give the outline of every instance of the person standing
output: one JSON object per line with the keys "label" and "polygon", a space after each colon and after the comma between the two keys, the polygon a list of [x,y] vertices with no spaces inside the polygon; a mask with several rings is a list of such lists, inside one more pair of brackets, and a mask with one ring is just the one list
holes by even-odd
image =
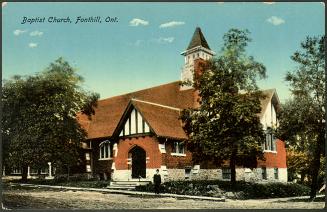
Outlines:
{"label": "person standing", "polygon": [[157,169],[155,174],[154,175],[154,188],[155,194],[159,194],[160,192],[161,179],[161,175],[159,173],[159,169]]}

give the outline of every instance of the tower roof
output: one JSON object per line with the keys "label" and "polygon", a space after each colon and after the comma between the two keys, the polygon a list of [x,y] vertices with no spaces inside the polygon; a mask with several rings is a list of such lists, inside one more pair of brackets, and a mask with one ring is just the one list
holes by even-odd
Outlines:
{"label": "tower roof", "polygon": [[201,31],[200,27],[197,27],[190,42],[188,48],[187,46],[187,50],[194,48],[194,47],[201,46],[210,50],[211,50],[202,32]]}

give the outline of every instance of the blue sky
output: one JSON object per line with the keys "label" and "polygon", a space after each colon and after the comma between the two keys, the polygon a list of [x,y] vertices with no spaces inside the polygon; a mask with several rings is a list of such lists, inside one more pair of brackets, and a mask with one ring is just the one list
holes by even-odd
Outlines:
{"label": "blue sky", "polygon": [[[14,75],[27,75],[42,71],[49,63],[62,56],[84,77],[86,89],[100,93],[101,99],[179,80],[184,60],[180,53],[185,50],[197,25],[201,28],[212,50],[219,53],[222,43],[222,37],[230,28],[249,29],[252,40],[247,49],[247,53],[266,66],[268,78],[259,82],[260,89],[276,88],[282,102],[290,96],[288,84],[284,81],[285,73],[296,66],[289,57],[300,48],[300,42],[305,40],[306,36],[314,36],[323,35],[325,31],[325,5],[319,2],[305,3],[280,3],[268,4],[259,2],[255,3],[14,3],[10,2],[2,6],[2,77],[6,79]],[[78,16],[86,18],[100,16],[102,23],[74,23]],[[23,17],[32,18],[45,17],[44,23],[21,24]],[[65,18],[69,17],[72,23],[48,23],[48,17]],[[118,22],[104,22],[107,16],[117,18]]]}

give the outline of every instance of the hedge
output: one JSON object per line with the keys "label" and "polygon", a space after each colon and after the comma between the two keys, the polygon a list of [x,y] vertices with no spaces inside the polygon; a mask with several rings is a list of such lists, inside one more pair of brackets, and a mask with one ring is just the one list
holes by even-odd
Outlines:
{"label": "hedge", "polygon": [[[310,188],[301,184],[291,183],[255,183],[240,181],[236,182],[236,185],[232,188],[230,182],[226,181],[216,181],[174,181],[166,182],[161,185],[161,191],[164,193],[168,193],[188,195],[192,195],[213,196],[219,197],[226,196],[230,198],[245,199],[255,199],[270,198],[285,197],[300,196],[309,195]],[[144,191],[153,192],[154,188],[153,184],[147,184],[149,185],[135,187],[137,191]]]}

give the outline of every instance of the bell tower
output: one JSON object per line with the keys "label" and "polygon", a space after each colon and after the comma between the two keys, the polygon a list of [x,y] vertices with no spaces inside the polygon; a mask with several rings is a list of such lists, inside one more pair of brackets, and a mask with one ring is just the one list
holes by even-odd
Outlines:
{"label": "bell tower", "polygon": [[[196,73],[197,61],[202,60],[202,61],[209,60],[213,56],[216,54],[210,48],[206,40],[199,27],[197,27],[189,44],[187,48],[184,52],[180,54],[184,56],[184,65],[182,69],[181,77],[181,81],[184,82],[189,82],[193,83],[194,74]],[[181,90],[184,90],[192,88],[192,85],[183,85],[182,87],[181,85]]]}

